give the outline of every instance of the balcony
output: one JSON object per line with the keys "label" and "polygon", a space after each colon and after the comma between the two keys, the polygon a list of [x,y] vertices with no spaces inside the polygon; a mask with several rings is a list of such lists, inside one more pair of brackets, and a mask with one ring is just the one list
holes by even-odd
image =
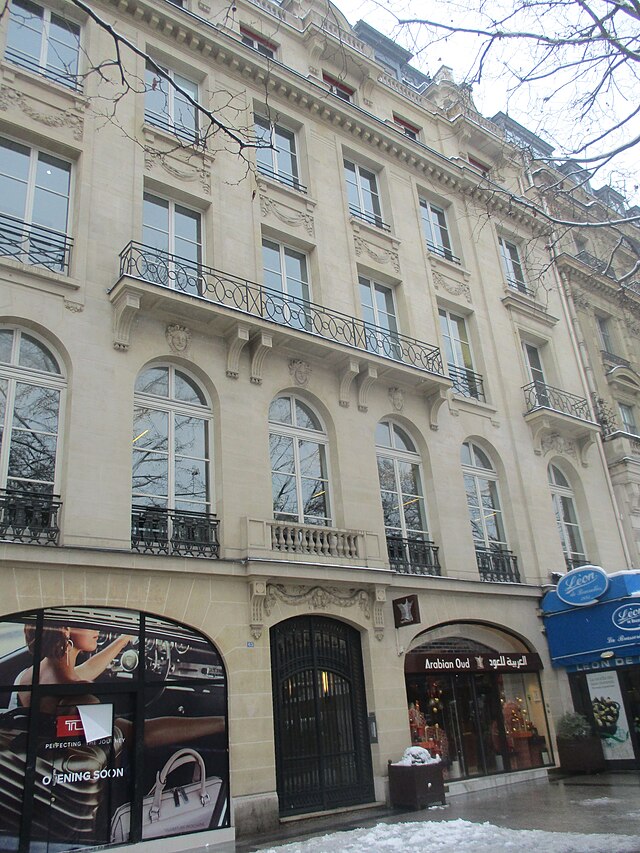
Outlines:
{"label": "balcony", "polygon": [[473,398],[485,402],[485,397],[483,379],[482,375],[467,368],[461,368],[453,364],[449,363],[448,368],[449,377],[451,378],[455,392],[467,398]]}
{"label": "balcony", "polygon": [[359,219],[384,231],[388,232],[392,231],[389,225],[383,221],[380,215],[369,212],[350,204],[349,207],[349,214]]}
{"label": "balcony", "polygon": [[476,554],[477,565],[481,580],[488,582],[500,582],[521,583],[516,556],[509,550],[502,548],[497,549],[476,547]]}
{"label": "balcony", "polygon": [[136,553],[172,556],[185,556],[218,559],[220,550],[218,534],[219,528],[219,519],[211,514],[135,505],[132,506],[131,547]]}
{"label": "balcony", "polygon": [[304,194],[308,192],[307,186],[301,183],[296,176],[286,174],[282,172],[277,172],[266,164],[262,163],[257,163],[257,169],[258,173],[275,182],[280,183]]}
{"label": "balcony", "polygon": [[523,387],[525,402],[525,410],[524,417],[532,432],[536,451],[543,452],[543,445],[554,436],[568,442],[575,442],[580,453],[582,463],[586,463],[586,453],[600,431],[600,425],[592,420],[589,404],[586,399],[538,381],[534,381]]}
{"label": "balcony", "polygon": [[[411,381],[405,367],[415,368],[421,374],[414,377],[414,383],[424,387],[426,374],[430,374],[434,385],[444,389],[449,386],[438,347],[368,323],[309,301],[305,301],[240,278],[131,241],[120,255],[120,282],[109,292],[116,311],[116,347],[126,349],[135,313],[141,308],[166,320],[176,316],[176,298],[181,298],[180,316],[195,322],[206,323],[209,330],[224,336],[230,335],[235,320],[248,328],[248,334],[264,329],[264,323],[273,324],[278,331],[277,343],[291,344],[291,351],[299,357],[300,345],[304,343],[305,351],[339,367],[344,363],[344,352],[336,351],[334,344],[385,359],[385,378]],[[399,366],[398,375],[394,375],[393,364]]]}
{"label": "balcony", "polygon": [[565,554],[565,560],[566,568],[568,572],[586,565],[590,565],[590,561],[584,556],[574,555],[569,555]]}
{"label": "balcony", "polygon": [[0,213],[0,256],[10,257],[25,263],[45,268],[53,272],[68,274],[72,241],[67,235],[35,224],[30,224],[6,214]]}
{"label": "balcony", "polygon": [[344,558],[353,559],[362,559],[363,557],[360,532],[286,522],[274,521],[269,523],[271,535],[271,550],[293,554],[300,554],[317,557],[331,557],[339,560]]}
{"label": "balcony", "polygon": [[59,496],[40,494],[25,491],[9,490],[0,490],[0,540],[15,542],[23,544],[58,545],[60,532],[59,523],[59,515],[62,505]]}
{"label": "balcony", "polygon": [[427,247],[430,253],[434,254],[460,266],[462,264],[461,259],[452,252],[450,248],[440,245],[435,244],[427,240]]}
{"label": "balcony", "polygon": [[386,539],[390,568],[394,571],[405,574],[440,576],[441,570],[438,554],[439,549],[431,540],[414,537],[407,538],[388,535]]}
{"label": "balcony", "polygon": [[19,50],[7,46],[5,52],[5,58],[12,63],[26,69],[31,72],[45,77],[63,85],[76,91],[81,90],[81,82],[79,77],[74,74],[56,68],[52,65],[45,66],[27,54]]}
{"label": "balcony", "polygon": [[616,276],[613,270],[606,261],[600,259],[586,251],[580,251],[574,257],[598,273],[607,277],[613,280],[616,280]]}

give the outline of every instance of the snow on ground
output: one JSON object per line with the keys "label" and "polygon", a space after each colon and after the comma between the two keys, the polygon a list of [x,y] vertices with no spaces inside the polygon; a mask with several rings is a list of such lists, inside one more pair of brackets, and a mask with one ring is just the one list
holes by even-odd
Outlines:
{"label": "snow on ground", "polygon": [[410,851],[434,853],[459,851],[479,853],[534,851],[538,853],[625,853],[640,853],[640,836],[625,836],[606,834],[593,835],[526,830],[515,830],[499,827],[486,822],[481,824],[457,819],[452,821],[379,824],[371,828],[339,832],[281,846],[262,849],[261,853],[331,853],[404,853]]}

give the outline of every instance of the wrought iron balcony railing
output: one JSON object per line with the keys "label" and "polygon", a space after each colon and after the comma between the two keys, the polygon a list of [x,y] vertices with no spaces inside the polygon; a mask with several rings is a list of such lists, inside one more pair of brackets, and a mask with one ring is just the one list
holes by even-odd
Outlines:
{"label": "wrought iron balcony railing", "polygon": [[630,361],[616,354],[606,350],[601,350],[601,355],[603,362],[606,366],[623,366],[628,368],[631,366]]}
{"label": "wrought iron balcony railing", "polygon": [[306,186],[300,182],[296,176],[286,174],[281,172],[277,172],[266,164],[258,163],[257,168],[259,174],[263,175],[275,181],[290,187],[302,193],[306,194],[308,190]]}
{"label": "wrought iron balcony railing", "polygon": [[466,368],[462,368],[450,363],[448,365],[448,372],[453,384],[454,390],[463,396],[470,398],[474,398],[480,401],[485,401],[484,384],[482,375]]}
{"label": "wrought iron balcony railing", "polygon": [[189,145],[201,145],[203,141],[198,128],[195,123],[191,126],[172,121],[166,114],[147,111],[145,114],[145,122],[179,138]]}
{"label": "wrought iron balcony railing", "polygon": [[611,279],[615,280],[616,276],[612,268],[607,263],[607,262],[593,255],[586,251],[580,251],[575,255],[576,259],[582,262],[593,269],[597,272]]}
{"label": "wrought iron balcony railing", "polygon": [[38,225],[28,223],[6,214],[0,213],[0,256],[9,256],[26,263],[46,268],[54,272],[62,272],[68,275],[72,240],[67,235]]}
{"label": "wrought iron balcony railing", "polygon": [[510,289],[511,289],[524,294],[532,298],[536,297],[534,291],[529,288],[524,281],[507,276],[507,283]]}
{"label": "wrought iron balcony railing", "polygon": [[138,553],[203,557],[213,559],[219,558],[220,545],[218,536],[219,526],[219,519],[212,514],[137,505],[132,507],[131,543],[132,550]]}
{"label": "wrought iron balcony railing", "polygon": [[396,572],[408,574],[441,576],[441,568],[438,555],[439,549],[432,540],[413,537],[406,538],[398,536],[387,535],[386,540],[390,568]]}
{"label": "wrought iron balcony railing", "polygon": [[336,558],[349,558],[353,559],[362,557],[360,544],[361,536],[356,531],[342,530],[326,527],[278,521],[270,522],[272,550],[284,552]]}
{"label": "wrought iron balcony railing", "polygon": [[539,408],[547,408],[584,420],[591,419],[587,400],[539,381],[535,381],[523,387],[527,413]]}
{"label": "wrought iron balcony railing", "polygon": [[429,252],[430,252],[446,259],[458,265],[461,265],[461,259],[453,253],[450,248],[435,244],[427,240],[427,245]]}
{"label": "wrought iron balcony railing", "polygon": [[565,562],[567,571],[571,571],[578,568],[582,566],[589,565],[589,560],[583,556],[579,556],[575,555],[565,555]]}
{"label": "wrought iron balcony railing", "polygon": [[349,214],[385,231],[389,233],[391,229],[389,225],[383,221],[380,215],[369,212],[350,204],[349,207]]}
{"label": "wrought iron balcony railing", "polygon": [[136,278],[193,296],[201,297],[218,305],[271,322],[299,330],[341,344],[380,355],[445,378],[441,354],[438,347],[382,328],[311,302],[299,299],[240,278],[131,241],[120,255],[120,274]]}
{"label": "wrought iron balcony railing", "polygon": [[495,582],[505,582],[520,583],[520,578],[516,555],[504,548],[497,549],[476,547],[476,557],[479,573],[482,581]]}
{"label": "wrought iron balcony railing", "polygon": [[5,58],[9,61],[30,71],[40,75],[77,91],[81,88],[80,80],[76,73],[52,67],[43,66],[36,60],[20,51],[7,46],[5,52]]}
{"label": "wrought iron balcony railing", "polygon": [[58,545],[60,532],[59,523],[59,514],[62,504],[58,496],[9,489],[0,491],[0,540],[15,542],[23,544]]}

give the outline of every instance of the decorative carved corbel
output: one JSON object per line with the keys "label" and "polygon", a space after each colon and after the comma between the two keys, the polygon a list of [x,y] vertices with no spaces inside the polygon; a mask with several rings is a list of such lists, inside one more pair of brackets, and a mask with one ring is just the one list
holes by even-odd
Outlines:
{"label": "decorative carved corbel", "polygon": [[140,308],[140,296],[134,292],[128,289],[123,289],[113,302],[114,314],[114,338],[113,345],[115,349],[123,351],[129,350],[130,342],[130,336],[133,323],[137,313]]}
{"label": "decorative carved corbel", "polygon": [[368,411],[367,399],[369,390],[376,380],[378,376],[377,368],[372,365],[366,365],[365,369],[359,374],[358,391],[358,407],[359,411],[364,412]]}
{"label": "decorative carved corbel", "polygon": [[249,328],[242,325],[237,325],[226,335],[227,351],[227,361],[226,376],[233,379],[237,379],[239,374],[239,361],[242,350],[249,340]]}
{"label": "decorative carved corbel", "polygon": [[262,371],[265,359],[273,346],[273,337],[270,333],[260,332],[255,338],[252,349],[250,382],[254,384],[262,385]]}
{"label": "decorative carved corbel", "polygon": [[349,396],[352,383],[359,373],[359,362],[355,359],[349,359],[346,365],[343,369],[340,375],[339,405],[345,408],[349,407],[350,403]]}
{"label": "decorative carved corbel", "polygon": [[373,595],[373,620],[374,634],[377,640],[382,641],[384,637],[385,622],[384,621],[384,608],[386,601],[386,587],[376,584]]}
{"label": "decorative carved corbel", "polygon": [[443,387],[438,387],[425,395],[429,420],[429,424],[432,431],[437,431],[439,427],[438,422],[439,411],[448,398],[452,398],[451,389]]}
{"label": "decorative carved corbel", "polygon": [[250,627],[251,633],[255,640],[260,639],[264,626],[263,609],[267,591],[267,586],[265,581],[252,581],[249,588],[250,594],[251,620]]}

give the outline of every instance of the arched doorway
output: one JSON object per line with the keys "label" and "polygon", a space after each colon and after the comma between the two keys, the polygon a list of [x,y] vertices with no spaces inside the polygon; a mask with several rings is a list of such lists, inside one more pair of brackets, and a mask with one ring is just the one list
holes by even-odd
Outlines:
{"label": "arched doorway", "polygon": [[226,675],[219,653],[203,635],[184,625],[136,611],[88,607],[62,607],[5,617],[0,626],[0,849],[22,853],[47,853],[137,842],[229,826],[227,703]]}
{"label": "arched doorway", "polygon": [[360,637],[357,630],[341,622],[320,616],[304,616],[287,620],[271,628],[271,654],[274,713],[277,787],[281,814],[285,815],[329,809],[372,801],[374,795]]}

